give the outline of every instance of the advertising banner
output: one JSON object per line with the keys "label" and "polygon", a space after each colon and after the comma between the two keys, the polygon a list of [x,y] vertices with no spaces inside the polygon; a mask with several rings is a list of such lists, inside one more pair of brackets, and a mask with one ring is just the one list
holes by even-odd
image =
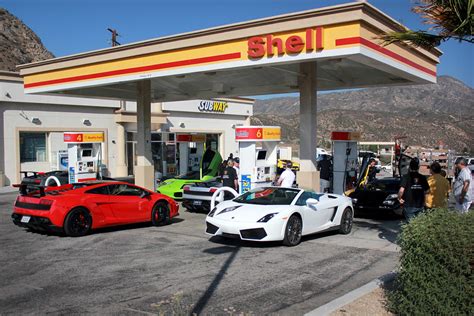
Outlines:
{"label": "advertising banner", "polygon": [[273,126],[243,126],[241,127],[236,127],[235,134],[235,140],[238,141],[280,141],[281,137],[281,128]]}
{"label": "advertising banner", "polygon": [[105,138],[103,132],[65,132],[64,134],[64,138],[63,138],[65,143],[97,143],[104,142]]}

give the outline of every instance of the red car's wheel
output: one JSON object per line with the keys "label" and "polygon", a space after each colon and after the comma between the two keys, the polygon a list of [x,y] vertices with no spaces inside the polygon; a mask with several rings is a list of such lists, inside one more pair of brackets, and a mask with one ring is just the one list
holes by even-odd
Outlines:
{"label": "red car's wheel", "polygon": [[92,218],[87,209],[83,208],[75,208],[68,213],[64,222],[64,230],[67,236],[76,237],[87,235],[90,231],[92,226]]}
{"label": "red car's wheel", "polygon": [[152,224],[155,226],[161,226],[171,224],[170,211],[168,203],[161,201],[162,202],[157,202],[154,206],[152,212]]}

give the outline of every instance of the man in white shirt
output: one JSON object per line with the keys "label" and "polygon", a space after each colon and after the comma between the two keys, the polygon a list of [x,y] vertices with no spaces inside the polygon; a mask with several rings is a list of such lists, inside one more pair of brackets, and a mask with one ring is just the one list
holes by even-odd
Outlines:
{"label": "man in white shirt", "polygon": [[453,184],[453,191],[456,203],[455,209],[461,213],[466,213],[468,212],[472,202],[471,191],[471,174],[470,170],[467,166],[467,160],[462,157],[458,157],[455,162],[455,166],[458,172]]}
{"label": "man in white shirt", "polygon": [[239,157],[235,157],[234,160],[233,168],[234,168],[237,174],[238,175],[239,175],[240,161]]}
{"label": "man in white shirt", "polygon": [[[235,157],[234,160],[234,162],[233,167],[236,172],[237,178],[239,182],[240,180],[239,181],[240,167],[240,161],[239,157]],[[237,192],[239,192],[239,187],[241,186],[237,185]]]}
{"label": "man in white shirt", "polygon": [[295,180],[296,175],[292,172],[291,168],[292,166],[291,162],[289,162],[286,164],[286,168],[280,176],[277,182],[277,185],[281,187],[286,187],[291,188]]}

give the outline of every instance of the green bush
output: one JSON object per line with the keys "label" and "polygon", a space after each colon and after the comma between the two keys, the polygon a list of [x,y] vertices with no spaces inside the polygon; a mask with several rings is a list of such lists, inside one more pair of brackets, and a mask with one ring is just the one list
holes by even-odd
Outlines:
{"label": "green bush", "polygon": [[437,209],[420,215],[404,226],[398,240],[401,248],[400,268],[399,273],[395,281],[395,289],[388,294],[388,307],[394,312],[400,315],[474,315],[474,280],[473,276],[474,260],[474,211],[467,214],[461,214],[445,209]]}

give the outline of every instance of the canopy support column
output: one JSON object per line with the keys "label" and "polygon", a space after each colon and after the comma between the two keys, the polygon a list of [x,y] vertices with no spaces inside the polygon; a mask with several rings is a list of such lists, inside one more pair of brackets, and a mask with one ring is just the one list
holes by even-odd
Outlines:
{"label": "canopy support column", "polygon": [[137,83],[137,164],[135,167],[135,184],[154,191],[154,169],[152,161],[151,140],[151,80],[142,80]]}
{"label": "canopy support column", "polygon": [[297,174],[297,182],[300,187],[319,191],[319,173],[316,168],[317,136],[317,93],[316,62],[308,62],[300,64],[300,78],[299,82],[300,98],[300,151],[300,170]]}
{"label": "canopy support column", "polygon": [[116,169],[115,176],[118,177],[123,177],[128,176],[128,171],[126,163],[126,157],[125,150],[126,152],[125,129],[123,123],[117,123],[116,126],[117,126],[116,149],[116,155],[117,159],[116,164]]}

